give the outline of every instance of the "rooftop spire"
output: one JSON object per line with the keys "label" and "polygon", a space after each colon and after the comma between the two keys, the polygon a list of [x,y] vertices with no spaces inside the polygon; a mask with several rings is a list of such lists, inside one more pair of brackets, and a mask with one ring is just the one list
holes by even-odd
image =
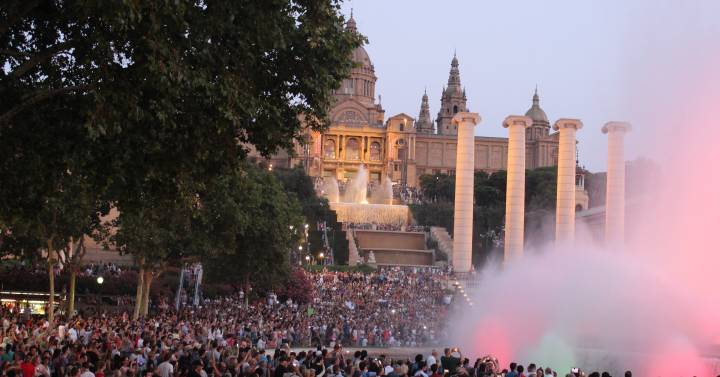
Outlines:
{"label": "rooftop spire", "polygon": [[537,135],[532,132],[527,140],[532,140],[540,136],[547,136],[547,133],[544,131],[549,131],[549,122],[546,114],[539,104],[540,100],[539,98],[537,86],[536,87],[532,99],[532,107],[524,114],[533,120],[533,126],[544,128],[543,135]]}
{"label": "rooftop spire", "polygon": [[461,93],[462,89],[460,80],[459,67],[459,63],[455,52],[452,60],[450,72],[447,87],[448,92],[453,93],[451,92]]}
{"label": "rooftop spire", "polygon": [[416,125],[417,132],[424,133],[432,133],[432,122],[430,118],[429,105],[428,98],[426,90],[422,97],[421,103],[421,107],[420,111]]}
{"label": "rooftop spire", "polygon": [[353,14],[353,8],[351,8],[351,14],[349,19],[347,23],[347,29],[353,31],[357,31],[356,21],[355,20]]}

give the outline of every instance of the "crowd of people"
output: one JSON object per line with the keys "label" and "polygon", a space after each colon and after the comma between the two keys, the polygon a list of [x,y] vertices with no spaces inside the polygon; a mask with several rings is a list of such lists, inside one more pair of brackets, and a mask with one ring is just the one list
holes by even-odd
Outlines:
{"label": "crowd of people", "polygon": [[[60,316],[53,325],[40,316],[32,316],[16,307],[12,310],[0,309],[0,377],[325,377],[436,377],[449,376],[472,377],[543,377],[554,376],[579,377],[608,377],[609,373],[583,373],[579,368],[562,373],[548,366],[512,363],[503,369],[496,359],[489,356],[470,361],[456,347],[411,358],[392,359],[383,355],[385,347],[412,347],[438,345],[447,340],[443,327],[449,310],[442,301],[444,283],[451,277],[443,270],[394,267],[367,274],[323,271],[311,274],[312,300],[303,304],[271,294],[264,298],[248,302],[243,295],[203,300],[199,306],[186,306],[175,312],[173,305],[158,305],[150,316],[133,321],[127,312],[120,314],[98,313],[68,317]],[[372,355],[366,351],[348,352],[344,347],[376,349]]]}
{"label": "crowd of people", "polygon": [[418,203],[422,201],[422,192],[419,188],[407,186],[397,185],[393,187],[393,197],[400,199],[404,203],[410,204],[414,204]]}
{"label": "crowd of people", "polygon": [[[131,320],[125,315],[117,317],[100,316],[89,318],[77,317],[62,322],[57,326],[49,324],[43,319],[29,319],[16,313],[2,312],[2,343],[0,347],[0,374],[4,377],[279,377],[498,377],[536,377],[559,376],[558,371],[530,364],[526,367],[512,362],[507,369],[501,369],[497,360],[489,356],[478,359],[473,363],[462,355],[459,350],[446,348],[441,356],[435,349],[428,355],[417,355],[414,359],[402,358],[395,359],[365,351],[347,352],[339,342],[329,347],[316,346],[307,351],[292,350],[286,339],[276,342],[258,343],[262,338],[257,328],[247,327],[236,319],[244,314],[241,306],[216,313],[226,301],[199,310],[176,313],[164,313],[138,320]],[[577,368],[561,376],[572,377],[611,377],[607,372],[585,374]],[[268,315],[267,309],[256,308],[262,318]],[[623,375],[631,377],[632,373],[628,371]]]}
{"label": "crowd of people", "polygon": [[128,268],[121,267],[113,263],[102,263],[100,264],[89,264],[83,267],[80,271],[80,276],[88,276],[92,277],[103,276],[118,276]]}

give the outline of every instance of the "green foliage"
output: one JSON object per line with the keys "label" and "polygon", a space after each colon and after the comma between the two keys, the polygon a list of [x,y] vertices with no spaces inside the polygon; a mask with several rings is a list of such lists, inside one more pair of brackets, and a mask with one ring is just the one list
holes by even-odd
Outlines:
{"label": "green foliage", "polygon": [[340,265],[344,265],[349,263],[349,243],[346,237],[346,232],[341,229],[340,223],[335,223],[332,232],[328,234],[334,253],[335,260],[335,264]]}
{"label": "green foliage", "polygon": [[[239,2],[235,1],[203,2],[68,2],[56,0],[41,1],[7,0],[0,10],[0,45],[4,70],[0,74],[0,126],[20,125],[27,114],[51,107],[57,98],[86,98],[85,105],[74,110],[97,135],[118,136],[128,129],[150,136],[161,137],[164,129],[175,130],[179,136],[174,142],[198,147],[194,149],[177,148],[179,153],[215,161],[237,141],[251,143],[264,154],[280,146],[289,147],[302,128],[297,115],[303,114],[311,127],[320,129],[324,124],[333,88],[337,88],[352,66],[351,54],[364,38],[345,29],[337,0]],[[226,137],[225,151],[214,150],[204,143],[209,136],[219,142]],[[128,154],[142,153],[155,154],[160,150],[130,150]],[[149,126],[146,131],[138,127],[141,123]]]}
{"label": "green foliage", "polygon": [[312,225],[317,222],[329,221],[331,211],[327,199],[318,197],[315,191],[312,178],[307,175],[302,167],[297,167],[292,169],[276,169],[272,171],[276,177],[282,184],[287,194],[294,197],[301,204],[304,217],[307,219],[307,223]]}
{"label": "green foliage", "polygon": [[223,176],[211,182],[201,199],[202,203],[201,216],[204,233],[218,236],[209,240],[210,250],[204,254],[203,259],[209,281],[226,282],[240,287],[249,285],[267,287],[277,287],[286,281],[289,271],[288,257],[290,250],[297,244],[297,236],[289,230],[289,226],[299,227],[302,223],[301,208],[296,199],[287,196],[281,184],[271,173],[248,164],[234,175]]}
{"label": "green foliage", "polygon": [[557,175],[557,167],[545,167],[526,171],[526,210],[529,211],[554,209],[556,205]]}
{"label": "green foliage", "polygon": [[428,174],[420,176],[420,187],[422,188],[424,197],[427,202],[453,202],[454,200],[455,177],[451,175],[440,174],[434,175],[426,175]]}
{"label": "green foliage", "polygon": [[121,249],[158,266],[182,254],[202,252],[216,244],[211,236],[189,239],[204,228],[198,202],[208,189],[205,184],[236,172],[249,144],[266,155],[281,147],[290,147],[309,127],[318,130],[325,127],[333,93],[352,68],[351,52],[363,41],[363,37],[344,28],[338,0],[236,2],[153,2],[84,2],[7,0],[0,7],[0,87],[0,145],[7,149],[2,164],[3,182],[17,179],[0,194],[0,222],[3,247],[34,251],[50,240],[58,247],[67,244],[68,236],[81,234],[95,219],[102,203],[112,203],[121,213],[115,224],[121,228],[114,240]]}
{"label": "green foliage", "polygon": [[334,264],[347,264],[349,258],[348,241],[340,223],[338,223],[335,212],[331,210],[327,199],[318,197],[315,191],[312,179],[307,175],[302,167],[297,167],[292,169],[277,169],[273,170],[274,175],[279,179],[288,195],[298,200],[301,205],[305,220],[311,228],[309,232],[310,252],[317,256],[324,246],[322,240],[322,231],[312,230],[315,224],[323,221],[327,227],[328,242],[334,253]]}
{"label": "green foliage", "polygon": [[429,226],[436,226],[445,227],[450,232],[452,232],[454,220],[454,204],[447,202],[426,202],[419,204],[411,204],[410,207],[413,217],[418,224]]}
{"label": "green foliage", "polygon": [[109,212],[109,204],[100,200],[107,181],[98,171],[103,167],[98,158],[100,151],[88,144],[88,134],[82,125],[74,122],[72,106],[77,105],[76,101],[58,101],[49,113],[35,112],[27,114],[22,126],[0,128],[0,176],[2,180],[0,187],[0,226],[2,230],[1,253],[11,253],[26,259],[36,258],[38,250],[50,248],[54,251],[66,248],[71,239],[77,240],[84,235],[92,235],[101,230],[100,216]]}
{"label": "green foliage", "polygon": [[[502,242],[501,236],[503,232],[507,181],[506,171],[499,171],[491,174],[481,171],[476,171],[474,177],[473,254],[475,264],[482,264]],[[420,183],[425,199],[423,203],[410,206],[414,218],[418,224],[445,227],[452,235],[454,218],[454,175],[421,175]],[[546,231],[544,224],[547,220],[550,212],[555,207],[556,195],[556,182],[557,170],[555,166],[526,171],[526,227],[535,235]]]}

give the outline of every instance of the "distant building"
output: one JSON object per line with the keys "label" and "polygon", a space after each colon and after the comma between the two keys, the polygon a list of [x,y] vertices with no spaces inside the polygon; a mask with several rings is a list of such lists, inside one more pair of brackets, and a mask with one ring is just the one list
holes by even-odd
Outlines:
{"label": "distant building", "polygon": [[[369,171],[371,181],[379,182],[387,175],[394,183],[415,188],[419,183],[419,177],[424,174],[454,174],[457,142],[457,129],[450,121],[457,112],[468,111],[466,90],[461,85],[458,57],[453,55],[447,84],[440,95],[441,108],[433,121],[430,116],[428,93],[422,94],[419,113],[417,120],[404,112],[385,119],[385,112],[380,101],[376,101],[375,88],[377,78],[373,64],[365,49],[361,45],[353,53],[353,59],[359,65],[352,69],[351,74],[334,93],[335,103],[329,114],[331,125],[325,133],[312,132],[308,136],[308,143],[304,146],[297,145],[294,158],[284,150],[271,157],[268,162],[278,167],[288,167],[302,164],[310,176],[319,177],[335,177],[339,182],[354,178],[360,165],[365,165]],[[558,133],[550,133],[550,121],[541,106],[537,89],[532,98],[532,103],[525,115],[533,119],[533,124],[527,131],[527,157],[526,166],[530,169],[557,165],[558,145]],[[508,138],[475,136],[475,169],[491,173],[506,169]],[[581,208],[587,208],[587,195],[580,195],[577,200]],[[352,16],[347,23],[348,30],[356,30],[356,21]],[[578,179],[582,186],[582,177]]]}

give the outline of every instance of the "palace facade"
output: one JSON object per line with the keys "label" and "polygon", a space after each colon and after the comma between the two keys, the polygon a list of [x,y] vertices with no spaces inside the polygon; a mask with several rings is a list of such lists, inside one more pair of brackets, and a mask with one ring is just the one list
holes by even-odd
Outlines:
{"label": "palace facade", "polygon": [[[306,145],[296,147],[295,156],[291,156],[285,151],[272,156],[269,163],[279,167],[289,167],[302,164],[310,176],[318,177],[333,177],[342,182],[353,178],[362,164],[369,170],[371,181],[379,182],[387,176],[395,184],[400,184],[404,187],[416,187],[419,183],[419,177],[424,174],[455,174],[457,131],[451,120],[455,113],[468,111],[466,91],[461,84],[458,56],[452,58],[447,84],[443,89],[440,99],[440,109],[435,118],[431,118],[427,92],[421,96],[419,115],[415,118],[403,112],[385,119],[385,111],[375,95],[376,72],[368,53],[362,46],[353,51],[353,59],[357,64],[350,76],[334,94],[335,104],[329,114],[331,125],[325,133],[312,132]],[[532,104],[525,114],[533,120],[532,126],[527,130],[527,158],[526,165],[528,169],[557,165],[558,143],[558,133],[550,133],[551,127],[547,115],[540,106],[540,99],[536,91],[532,99]],[[491,173],[506,169],[508,138],[475,136],[475,169]],[[356,30],[356,22],[352,16],[346,26],[352,30]]]}

